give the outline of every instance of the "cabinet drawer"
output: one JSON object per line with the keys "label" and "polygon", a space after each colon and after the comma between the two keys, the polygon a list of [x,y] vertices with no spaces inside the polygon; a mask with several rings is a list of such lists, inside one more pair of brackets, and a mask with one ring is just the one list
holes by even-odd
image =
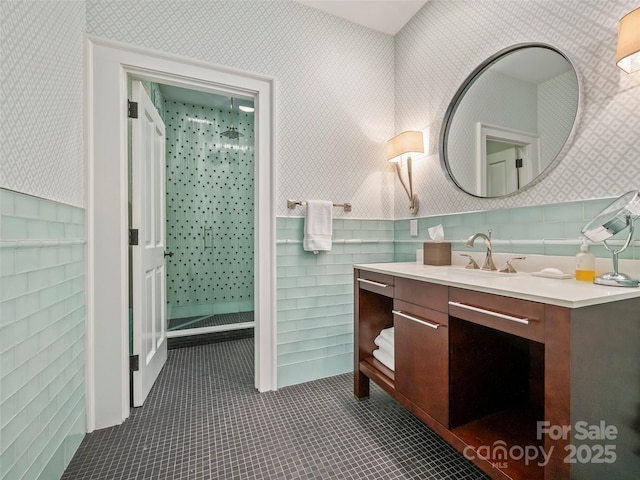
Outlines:
{"label": "cabinet drawer", "polygon": [[394,276],[383,274],[361,270],[360,271],[357,280],[359,288],[392,298],[394,295]]}
{"label": "cabinet drawer", "polygon": [[448,312],[448,286],[397,277],[395,279],[395,298],[401,300],[442,312]]}
{"label": "cabinet drawer", "polygon": [[544,343],[544,305],[540,303],[456,288],[450,288],[449,295],[449,315],[455,317],[528,339]]}

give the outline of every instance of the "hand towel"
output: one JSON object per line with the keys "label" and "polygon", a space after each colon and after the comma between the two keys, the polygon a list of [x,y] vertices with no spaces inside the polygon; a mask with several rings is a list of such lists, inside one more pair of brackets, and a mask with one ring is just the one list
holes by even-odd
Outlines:
{"label": "hand towel", "polygon": [[383,329],[380,333],[381,336],[386,340],[393,345],[395,344],[394,339],[394,327],[390,327],[392,328]]}
{"label": "hand towel", "polygon": [[333,205],[331,201],[315,200],[308,200],[307,203],[306,215],[304,228],[303,247],[305,251],[312,251],[317,254],[320,251],[327,251],[331,250],[332,244],[332,211]]}
{"label": "hand towel", "polygon": [[378,346],[381,350],[383,350],[392,355],[394,354],[394,344],[390,342],[385,338],[381,336],[383,335],[378,335],[374,340],[374,344]]}
{"label": "hand towel", "polygon": [[383,350],[377,349],[373,351],[373,356],[379,361],[383,364],[390,369],[394,371],[394,356]]}

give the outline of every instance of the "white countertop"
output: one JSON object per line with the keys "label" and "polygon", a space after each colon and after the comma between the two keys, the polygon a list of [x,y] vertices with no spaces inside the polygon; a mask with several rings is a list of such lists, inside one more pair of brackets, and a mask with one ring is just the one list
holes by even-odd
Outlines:
{"label": "white countertop", "polygon": [[460,266],[435,266],[423,265],[413,262],[398,263],[356,264],[354,268],[406,278],[527,300],[571,308],[576,308],[640,297],[640,288],[602,286],[587,282],[576,281],[575,279],[560,279],[537,277],[527,273],[510,274],[475,270],[467,270]]}

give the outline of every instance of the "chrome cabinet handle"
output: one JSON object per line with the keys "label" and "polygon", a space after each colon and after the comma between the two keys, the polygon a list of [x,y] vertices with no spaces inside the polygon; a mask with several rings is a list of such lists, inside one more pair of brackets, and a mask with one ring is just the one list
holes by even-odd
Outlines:
{"label": "chrome cabinet handle", "polygon": [[369,280],[361,278],[356,279],[360,282],[361,282],[377,286],[383,288],[385,288],[389,286],[388,284],[385,284]]}
{"label": "chrome cabinet handle", "polygon": [[473,311],[489,315],[503,319],[527,325],[529,324],[529,319],[525,317],[516,317],[495,312],[477,307],[458,302],[448,301],[449,305],[454,306]]}
{"label": "chrome cabinet handle", "polygon": [[438,329],[440,326],[440,324],[431,323],[415,317],[404,313],[404,312],[396,310],[392,310],[393,315],[394,314],[413,321],[424,325],[434,329]]}

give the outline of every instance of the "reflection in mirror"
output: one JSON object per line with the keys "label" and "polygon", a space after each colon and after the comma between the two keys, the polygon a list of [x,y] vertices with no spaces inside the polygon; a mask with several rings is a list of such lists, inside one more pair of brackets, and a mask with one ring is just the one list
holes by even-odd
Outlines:
{"label": "reflection in mirror", "polygon": [[457,92],[448,108],[441,133],[440,151],[442,161],[450,177],[457,186],[469,194],[481,197],[497,197],[515,193],[539,180],[564,153],[574,132],[579,106],[579,88],[576,72],[568,58],[555,48],[542,44],[521,44],[506,49],[489,58],[470,75]]}

